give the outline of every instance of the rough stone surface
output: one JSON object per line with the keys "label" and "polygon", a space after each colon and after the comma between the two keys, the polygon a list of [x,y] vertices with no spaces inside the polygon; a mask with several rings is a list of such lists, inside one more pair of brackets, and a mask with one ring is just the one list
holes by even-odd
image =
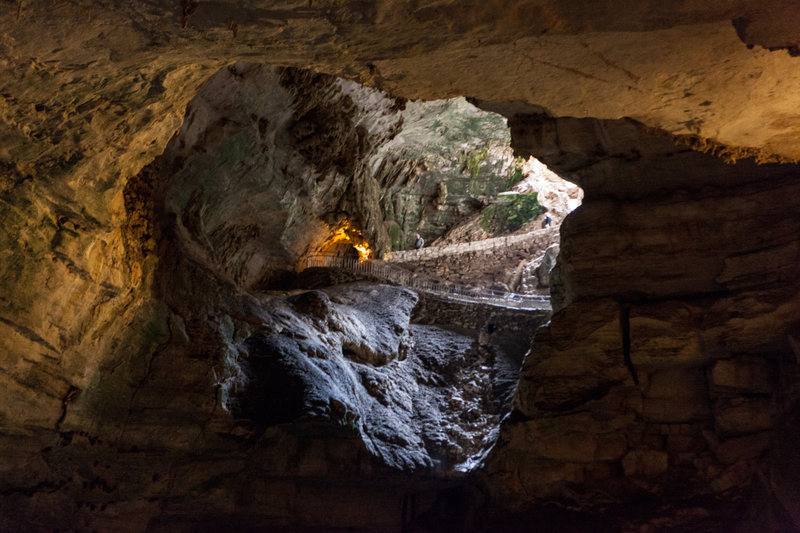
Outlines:
{"label": "rough stone surface", "polygon": [[546,249],[540,265],[536,268],[536,274],[538,286],[548,288],[550,287],[550,278],[552,270],[555,266],[559,250],[559,246],[555,244],[550,246]]}
{"label": "rough stone surface", "polygon": [[[381,156],[376,149],[402,129],[401,103],[374,90],[330,76],[238,62],[212,76],[188,106],[185,121],[162,155],[129,179],[115,199],[114,229],[53,203],[55,235],[29,256],[15,255],[9,284],[19,283],[16,300],[6,299],[0,327],[5,328],[3,434],[3,487],[4,529],[32,522],[45,529],[174,530],[236,514],[247,527],[365,526],[396,530],[437,509],[438,493],[460,472],[473,471],[496,438],[499,421],[508,411],[519,365],[533,331],[546,317],[535,313],[521,338],[503,341],[501,350],[483,342],[477,327],[446,331],[434,324],[408,325],[417,296],[401,288],[369,286],[262,295],[256,287],[278,287],[301,258],[327,241],[335,221],[351,216],[378,248],[389,242],[379,199],[379,176],[368,171]],[[62,279],[70,289],[40,297],[23,283],[39,275],[52,290]],[[24,325],[35,309],[19,312],[29,302],[59,310],[55,314],[42,311],[46,327]],[[379,479],[383,484],[372,504],[359,513],[348,503],[372,493]],[[429,498],[402,515],[403,500],[419,492]],[[333,500],[343,502],[339,513],[323,511]],[[240,490],[253,496],[246,505],[238,504]],[[507,137],[503,118],[493,117]],[[505,145],[497,164],[508,159]],[[305,493],[316,482],[316,497]],[[413,479],[406,472],[429,472]]]}
{"label": "rough stone surface", "polygon": [[402,470],[470,468],[490,444],[499,419],[508,407],[510,399],[499,359],[520,359],[519,344],[506,344],[497,356],[479,348],[475,331],[470,337],[433,326],[409,325],[409,318],[418,296],[405,289],[361,283],[296,294],[281,301],[263,302],[270,310],[271,320],[237,346],[236,356],[226,362],[222,387],[224,405],[237,418],[267,426],[301,420],[321,420],[360,436],[368,450],[389,465]]}
{"label": "rough stone surface", "polygon": [[[732,163],[662,143],[662,136],[630,121],[598,121],[517,115],[509,119],[516,147],[536,153],[545,163],[579,183],[586,191],[582,206],[567,217],[562,226],[560,258],[551,278],[554,313],[551,324],[537,333],[531,355],[526,359],[515,401],[520,417],[502,426],[500,441],[487,461],[487,483],[504,502],[520,495],[516,505],[525,508],[530,495],[602,507],[604,500],[596,495],[597,486],[585,475],[587,461],[610,468],[604,494],[623,499],[633,492],[669,497],[749,491],[768,467],[766,434],[781,442],[794,442],[794,435],[776,427],[777,376],[791,375],[796,362],[791,341],[800,308],[796,257],[798,221],[792,199],[798,185],[795,165],[757,165],[748,160]],[[580,415],[601,423],[619,419],[616,434],[627,435],[619,457],[596,457],[592,447],[555,465],[549,451],[525,452],[542,419]],[[586,423],[582,442],[599,443],[608,430]],[[547,465],[547,482],[530,475],[531,470]],[[777,516],[794,512],[795,505],[784,499]],[[786,490],[782,486],[763,488],[767,493]]]}
{"label": "rough stone surface", "polygon": [[[241,80],[236,61],[265,62],[337,74],[405,98],[435,99],[465,95],[508,116],[517,155],[535,155],[586,190],[585,202],[562,225],[560,258],[551,278],[555,313],[525,361],[515,404],[485,465],[483,480],[492,519],[512,530],[537,524],[628,530],[800,530],[797,341],[800,337],[798,278],[798,132],[798,6],[789,0],[591,2],[539,0],[515,2],[247,2],[5,2],[0,17],[0,395],[2,528],[97,530],[282,529],[368,527],[383,531],[430,525],[442,516],[458,527],[477,523],[482,499],[440,481],[410,491],[410,480],[388,473],[347,426],[346,402],[327,404],[345,425],[285,424],[258,432],[222,410],[224,373],[234,349],[260,333],[267,316],[247,287],[278,266],[286,268],[327,231],[305,216],[339,209],[364,216],[363,229],[384,226],[378,203],[347,205],[336,200],[359,165],[349,155],[371,153],[352,117],[361,105],[301,108],[281,139],[260,139],[261,118],[280,119],[292,104],[283,88],[272,85],[276,108],[251,118],[253,101],[234,100],[240,114],[198,131],[213,152],[187,154],[192,173],[162,155],[179,128],[203,123],[186,108],[212,76]],[[280,141],[294,145],[289,160],[305,161],[303,177],[268,202],[298,202],[293,221],[261,212],[242,181],[264,183],[228,159],[212,174],[216,157]],[[343,103],[350,84],[301,75],[310,96],[332,89]],[[330,305],[319,295],[297,303],[314,314]],[[334,189],[306,204],[317,177]],[[379,197],[379,187],[360,182],[364,199]],[[658,500],[633,514],[625,503]],[[167,195],[169,178],[186,182]],[[698,401],[687,416],[684,395]],[[376,134],[391,125],[368,121]],[[514,521],[509,511],[536,513]]]}
{"label": "rough stone surface", "polygon": [[734,391],[757,394],[772,394],[777,384],[775,367],[769,364],[764,358],[754,357],[739,357],[734,359],[716,361],[711,370],[711,381],[714,387],[722,393]]}
{"label": "rough stone surface", "polygon": [[402,112],[403,127],[392,140],[381,147],[372,162],[375,176],[381,185],[380,205],[384,215],[384,226],[390,237],[392,250],[412,249],[415,234],[419,233],[429,245],[462,221],[479,215],[481,210],[497,200],[497,194],[510,188],[509,179],[515,171],[515,161],[510,144],[510,135],[504,117],[479,110],[461,98],[428,102],[407,102]]}

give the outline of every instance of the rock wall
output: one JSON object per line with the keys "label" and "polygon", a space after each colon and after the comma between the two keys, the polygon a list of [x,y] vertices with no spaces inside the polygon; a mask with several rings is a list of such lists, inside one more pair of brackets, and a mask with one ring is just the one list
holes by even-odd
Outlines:
{"label": "rock wall", "polygon": [[[550,325],[538,331],[531,354],[526,360],[514,404],[519,417],[503,426],[500,441],[487,465],[488,484],[498,499],[518,509],[535,502],[558,501],[601,508],[636,495],[688,500],[701,495],[748,496],[774,466],[767,450],[773,442],[796,442],[796,435],[776,422],[775,412],[786,380],[792,381],[797,367],[796,339],[800,316],[798,219],[793,199],[800,190],[797,167],[784,165],[755,165],[750,159],[727,164],[716,158],[683,149],[664,135],[627,120],[614,122],[518,116],[510,121],[518,149],[529,150],[584,188],[584,202],[562,225],[561,249],[553,281],[554,314]],[[772,509],[778,523],[797,515],[796,504],[784,499]],[[763,489],[780,494],[791,488],[777,480]],[[692,528],[697,517],[687,516],[685,525],[675,518],[671,526]],[[571,131],[569,145],[560,141]],[[790,454],[781,460],[794,464]],[[733,521],[744,517],[744,507]]]}
{"label": "rock wall", "polygon": [[[379,197],[380,182],[370,171],[377,148],[398,132],[403,122],[396,100],[348,81],[307,72],[237,62],[209,79],[188,106],[184,124],[159,157],[129,179],[119,195],[117,227],[105,241],[94,241],[104,228],[100,222],[86,235],[79,219],[64,215],[47,252],[82,282],[56,296],[74,299],[75,317],[64,306],[49,327],[77,319],[78,336],[60,335],[58,346],[10,318],[1,323],[11,331],[3,363],[10,366],[21,353],[23,364],[4,374],[3,448],[2,528],[130,530],[178,530],[226,521],[271,529],[338,525],[398,530],[440,506],[438,492],[455,483],[464,491],[463,473],[473,470],[495,440],[499,420],[507,413],[525,342],[505,347],[501,358],[478,342],[479,335],[408,323],[417,296],[395,287],[364,285],[288,294],[262,294],[255,287],[280,285],[281,274],[326,240],[335,221],[350,217],[379,247],[387,241]],[[380,483],[374,503],[357,512],[351,503],[375,491],[369,485]],[[91,272],[73,264],[61,247],[80,257],[86,245]],[[428,499],[403,512],[403,501],[419,494]],[[324,509],[334,501],[350,502],[330,514]],[[25,276],[44,275],[33,260]],[[55,286],[58,278],[44,277],[46,285]],[[87,291],[87,300],[76,298],[76,291]]]}
{"label": "rock wall", "polygon": [[479,110],[462,98],[428,102],[408,102],[402,113],[403,127],[393,139],[382,146],[373,162],[374,173],[381,185],[380,204],[385,216],[384,226],[391,237],[391,250],[402,250],[413,246],[415,233],[419,233],[429,243],[472,215],[477,215],[497,194],[510,188],[508,181],[514,170],[515,160],[510,146],[510,135],[504,116]]}
{"label": "rock wall", "polygon": [[472,242],[426,248],[392,253],[386,258],[387,262],[396,263],[414,274],[428,278],[436,278],[464,286],[486,287],[521,293],[533,293],[542,288],[536,273],[538,268],[544,260],[546,250],[559,239],[559,228],[547,228],[530,232]]}
{"label": "rock wall", "polygon": [[[657,2],[486,2],[469,5],[448,0],[431,5],[412,2],[120,2],[86,3],[6,2],[0,16],[0,409],[3,529],[175,530],[206,525],[297,529],[310,525],[390,527],[413,502],[433,502],[433,489],[403,498],[405,481],[377,474],[337,487],[319,485],[317,475],[347,477],[337,465],[354,463],[349,434],[325,447],[300,446],[309,426],[259,434],[236,430],[220,409],[219,369],[207,361],[261,323],[257,303],[230,280],[251,281],[268,262],[251,249],[226,248],[224,235],[202,232],[203,211],[186,210],[200,248],[176,249],[177,236],[163,231],[178,226],[157,218],[154,193],[176,168],[155,162],[182,124],[187,104],[212,74],[240,59],[311,68],[362,82],[406,98],[474,97],[511,117],[517,150],[540,157],[585,187],[589,203],[568,219],[562,233],[562,261],[554,277],[558,311],[538,339],[501,442],[486,469],[497,514],[555,500],[573,508],[591,508],[653,496],[687,504],[680,510],[645,507],[645,528],[690,528],[680,517],[718,529],[722,513],[688,506],[702,496],[726,497],[735,522],[742,516],[741,496],[752,479],[755,529],[798,530],[796,428],[797,251],[796,168],[791,164],[758,166],[753,162],[791,162],[800,156],[798,134],[797,5],[791,1]],[[307,121],[293,135],[315,159],[327,127],[339,120]],[[236,225],[235,240],[269,239],[246,225]],[[192,310],[188,323],[170,309],[164,294]],[[264,464],[288,475],[309,474],[301,482],[271,477]],[[324,165],[333,172],[348,166],[333,150]],[[208,250],[220,250],[220,269],[209,275]],[[338,146],[348,152],[362,148],[357,133]],[[473,517],[445,503],[462,499],[438,499],[450,516]],[[260,123],[233,124],[255,139]],[[198,441],[210,443],[202,458],[195,453]],[[219,311],[240,307],[254,311],[243,315]],[[194,206],[214,204],[198,192]],[[366,458],[362,472],[380,472]],[[741,161],[725,166],[715,156]],[[190,199],[171,198],[182,209]]]}

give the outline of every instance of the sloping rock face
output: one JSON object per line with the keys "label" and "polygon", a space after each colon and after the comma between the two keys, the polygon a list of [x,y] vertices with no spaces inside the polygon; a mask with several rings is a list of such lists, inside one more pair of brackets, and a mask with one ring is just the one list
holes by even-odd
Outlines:
{"label": "sloping rock face", "polygon": [[461,98],[429,102],[408,102],[402,113],[404,127],[393,139],[380,148],[374,162],[374,172],[381,185],[380,204],[385,216],[384,224],[390,237],[392,250],[413,249],[414,235],[418,233],[429,243],[472,215],[478,215],[484,207],[497,198],[497,194],[510,188],[509,179],[513,174],[515,161],[510,144],[510,134],[503,116],[479,110]]}
{"label": "sloping rock face", "polygon": [[[334,286],[323,291],[300,292],[281,301],[262,302],[271,314],[271,320],[243,341],[226,363],[221,388],[223,404],[237,419],[262,428],[295,421],[320,421],[320,432],[328,425],[340,426],[362,440],[365,448],[387,465],[404,471],[425,470],[448,472],[454,469],[469,470],[493,442],[500,419],[510,407],[509,376],[518,370],[525,342],[490,351],[494,343],[478,344],[477,326],[461,329],[461,334],[435,326],[408,323],[418,296],[407,289],[363,283]],[[545,318],[540,314],[530,316],[528,331],[532,331]],[[448,324],[439,318],[429,322]],[[354,465],[340,465],[344,469],[353,469]]]}
{"label": "sloping rock face", "polygon": [[[554,316],[549,326],[540,330],[524,367],[515,403],[519,418],[505,425],[487,469],[489,484],[505,502],[514,499],[521,508],[533,500],[559,500],[587,507],[607,508],[636,494],[690,502],[696,496],[744,497],[757,488],[780,495],[797,484],[771,476],[776,461],[787,467],[795,461],[791,453],[780,459],[767,453],[771,442],[796,442],[797,435],[775,417],[788,385],[796,379],[797,356],[796,343],[800,316],[798,219],[795,199],[800,189],[798,167],[783,165],[756,166],[749,159],[731,164],[675,146],[668,138],[631,121],[604,121],[518,116],[510,121],[518,148],[534,152],[551,167],[558,168],[585,189],[584,204],[562,224],[562,244],[553,282]],[[798,515],[795,501],[776,496],[773,529],[778,531]],[[690,527],[698,517],[689,512],[683,525],[673,516],[671,527]],[[727,511],[733,523],[744,518],[742,512]],[[571,131],[569,145],[560,141]]]}
{"label": "sloping rock face", "polygon": [[402,122],[398,102],[376,91],[335,78],[302,71],[238,63],[212,77],[188,108],[186,121],[158,164],[168,170],[159,185],[167,216],[174,217],[177,234],[191,245],[189,249],[197,261],[214,266],[231,281],[248,287],[259,281],[266,284],[280,270],[293,269],[301,258],[318,249],[331,234],[331,227],[344,218],[351,218],[355,225],[364,229],[376,248],[386,247],[387,237],[382,225],[383,215],[377,201],[379,184],[368,170],[371,155],[400,129]]}

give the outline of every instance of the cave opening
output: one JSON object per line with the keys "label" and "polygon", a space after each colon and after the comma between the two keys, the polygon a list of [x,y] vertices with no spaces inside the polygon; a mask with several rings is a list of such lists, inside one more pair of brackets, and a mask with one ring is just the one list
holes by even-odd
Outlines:
{"label": "cave opening", "polygon": [[[342,259],[358,257],[359,263],[375,259],[402,271],[394,276],[395,281],[407,277],[477,293],[501,295],[512,301],[528,295],[549,296],[549,275],[557,259],[560,222],[582,202],[582,188],[561,178],[535,157],[517,157],[510,145],[510,131],[503,116],[477,108],[464,98],[427,102],[406,102],[395,114],[400,117],[393,131],[377,144],[364,174],[372,190],[362,191],[349,210],[321,217],[329,224],[329,235],[323,243],[310,248],[297,264],[298,271],[308,266],[343,265]],[[375,204],[379,207],[377,215],[368,212]],[[364,222],[371,227],[362,232]],[[383,273],[386,267],[374,270]]]}
{"label": "cave opening", "polygon": [[[800,244],[797,91],[798,10],[791,1],[765,9],[757,2],[643,4],[632,10],[614,3],[519,2],[505,10],[486,3],[423,2],[185,2],[17,3],[2,23],[0,103],[0,369],[1,529],[59,531],[321,530],[424,531],[445,530],[800,531],[800,371]],[[553,314],[538,330],[534,312],[479,301],[485,294],[534,296],[545,288],[526,266],[509,270],[513,248],[474,250],[472,243],[521,237],[524,231],[504,228],[534,217],[543,195],[537,188],[504,195],[517,161],[498,173],[500,124],[465,107],[464,100],[407,102],[352,83],[302,70],[225,62],[234,57],[336,73],[397,96],[431,100],[464,93],[476,107],[506,116],[516,155],[533,155],[586,190],[586,202],[565,219],[550,285]],[[353,266],[313,270],[308,259],[327,254]],[[409,283],[382,279],[366,270],[381,265],[403,271]],[[479,131],[491,140],[459,142],[454,135]],[[514,397],[490,452],[499,418]],[[413,249],[416,232],[426,241],[421,251]],[[368,242],[371,262],[355,248]],[[504,190],[486,192],[495,177]]]}
{"label": "cave opening", "polygon": [[[331,227],[329,236],[312,255],[324,258],[327,257],[360,262],[362,263],[371,259],[373,254],[369,242],[364,236],[362,231],[356,227],[350,220],[345,218],[340,220],[336,225]],[[306,260],[306,266],[310,265],[309,256]],[[303,269],[302,262],[298,268]]]}
{"label": "cave opening", "polygon": [[[187,107],[185,122],[160,159],[157,209],[164,241],[171,241],[166,277],[189,271],[195,278],[164,287],[165,298],[186,325],[208,329],[222,355],[210,355],[220,402],[242,431],[292,432],[311,423],[326,439],[347,437],[365,448],[375,461],[404,472],[428,471],[447,476],[475,470],[497,438],[501,420],[509,413],[522,362],[537,328],[549,319],[548,276],[557,256],[559,225],[581,200],[581,189],[560,179],[537,160],[515,157],[505,117],[476,108],[464,98],[428,102],[402,101],[344,79],[294,69],[239,63],[214,74]],[[221,294],[220,283],[258,302],[246,310],[232,310]],[[416,233],[427,241],[422,249],[412,249]],[[193,294],[201,279],[203,302]],[[213,352],[205,344],[195,351]]]}

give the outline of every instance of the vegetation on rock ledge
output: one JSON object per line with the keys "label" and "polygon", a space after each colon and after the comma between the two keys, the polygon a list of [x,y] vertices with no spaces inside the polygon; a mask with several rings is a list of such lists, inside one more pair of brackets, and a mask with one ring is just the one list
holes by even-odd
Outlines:
{"label": "vegetation on rock ledge", "polygon": [[518,156],[515,160],[514,170],[506,181],[505,185],[507,189],[511,189],[515,185],[524,179],[525,175],[523,171],[524,158]]}
{"label": "vegetation on rock ledge", "polygon": [[477,178],[479,173],[480,165],[488,156],[488,149],[485,148],[480,150],[475,151],[468,155],[466,159],[466,165],[473,179]]}
{"label": "vegetation on rock ledge", "polygon": [[534,192],[529,194],[518,194],[506,196],[510,199],[488,207],[482,213],[480,225],[484,230],[499,234],[519,229],[522,225],[539,215],[543,210],[537,199],[538,194]]}

